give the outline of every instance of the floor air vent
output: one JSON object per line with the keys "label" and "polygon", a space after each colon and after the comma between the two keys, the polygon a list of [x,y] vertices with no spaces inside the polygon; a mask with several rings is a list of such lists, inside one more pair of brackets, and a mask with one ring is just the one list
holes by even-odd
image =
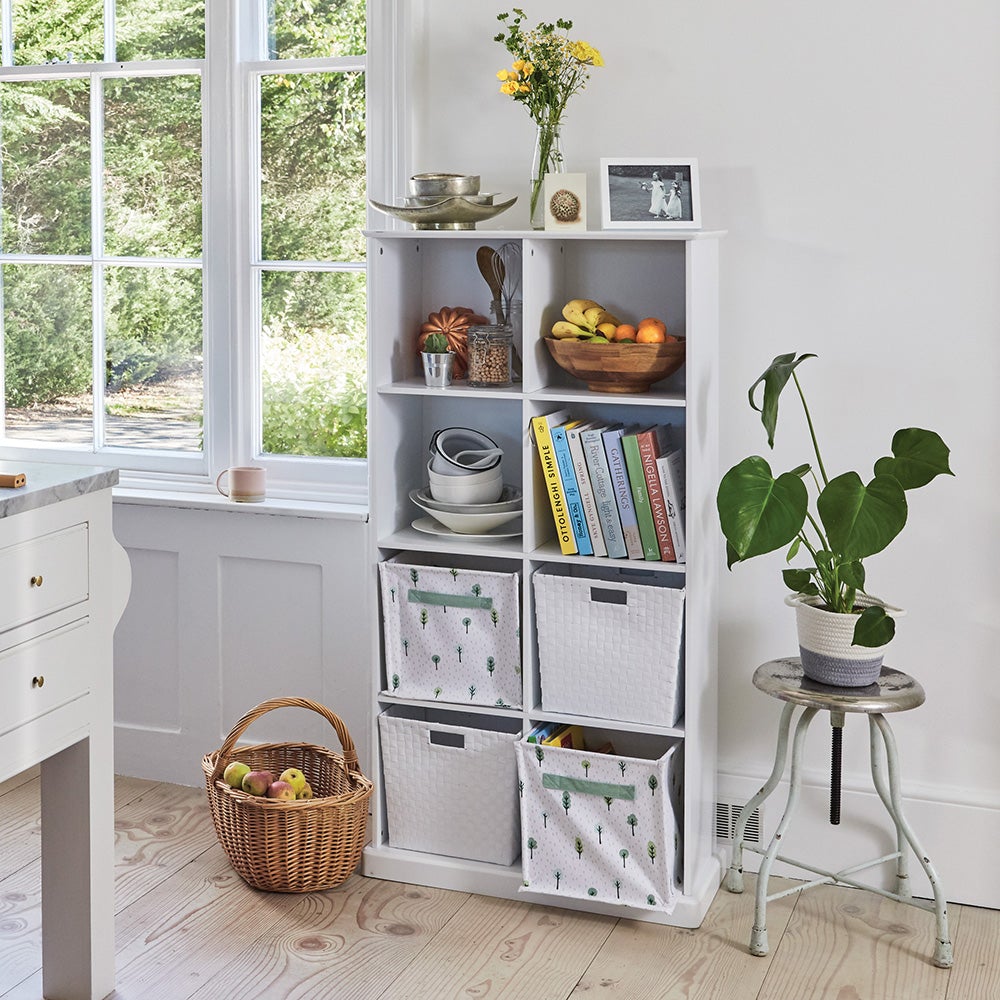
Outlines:
{"label": "floor air vent", "polygon": [[[717,840],[725,841],[732,840],[743,806],[733,803],[717,802],[716,807],[716,836]],[[760,809],[756,808],[752,813],[744,831],[744,841],[759,844],[761,840],[761,818]]]}

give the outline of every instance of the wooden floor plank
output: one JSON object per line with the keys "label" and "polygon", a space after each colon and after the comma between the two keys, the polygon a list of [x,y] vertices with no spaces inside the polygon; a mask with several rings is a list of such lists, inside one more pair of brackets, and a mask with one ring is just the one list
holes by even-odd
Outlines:
{"label": "wooden floor plank", "polygon": [[11,776],[0,782],[0,795],[39,777],[40,773],[40,765],[35,765],[19,773]]}
{"label": "wooden floor plank", "polygon": [[37,858],[32,862],[22,867],[0,882],[0,997],[41,967],[41,909],[40,862]]}
{"label": "wooden floor plank", "polygon": [[[934,914],[862,890],[833,886],[823,886],[802,892],[784,936],[770,942],[775,955],[758,998],[764,1000],[945,1000],[950,971],[937,968],[932,963],[935,935]],[[961,907],[949,907],[950,930],[954,936],[960,921]]]}
{"label": "wooden floor plank", "polygon": [[115,775],[115,805],[116,811],[156,787],[159,783],[151,780]]}
{"label": "wooden floor plank", "polygon": [[0,801],[0,881],[40,857],[41,838],[40,817],[40,780],[36,777],[8,790]]}
{"label": "wooden floor plank", "polygon": [[217,839],[203,790],[170,784],[159,784],[147,790],[137,798],[129,801],[116,812],[115,822],[116,886],[116,910],[125,907],[216,843]]}
{"label": "wooden floor plank", "polygon": [[955,947],[955,964],[950,975],[947,992],[947,1000],[974,1000],[1000,997],[1000,949],[996,946],[1000,935],[1000,913],[994,910],[965,906],[961,906],[960,926],[952,929],[952,936]]}
{"label": "wooden floor plank", "polygon": [[541,1000],[568,997],[593,954],[600,948],[617,922],[615,918],[480,896],[472,896],[439,934],[383,995],[383,1000],[466,1000],[470,998],[496,1000]]}
{"label": "wooden floor plank", "polygon": [[[747,949],[753,920],[755,877],[747,874],[742,894],[731,894],[723,889],[716,897],[701,927],[695,930],[667,927],[630,920],[619,922],[571,995],[574,1000],[593,995],[624,1000],[755,1000],[774,955],[754,958]],[[780,940],[796,903],[794,895],[775,902],[768,909],[769,932],[773,940]],[[775,878],[769,881],[772,893],[793,883]]]}
{"label": "wooden floor plank", "polygon": [[[207,982],[191,1000],[266,1000],[344,997],[353,1000],[377,1000],[461,908],[468,897],[463,893],[367,879],[354,875],[340,887],[329,892],[295,896],[256,893],[274,913],[272,925],[253,934],[248,927],[240,938],[241,949],[237,955],[230,954],[227,969]],[[248,967],[254,969],[252,977],[246,975]]]}

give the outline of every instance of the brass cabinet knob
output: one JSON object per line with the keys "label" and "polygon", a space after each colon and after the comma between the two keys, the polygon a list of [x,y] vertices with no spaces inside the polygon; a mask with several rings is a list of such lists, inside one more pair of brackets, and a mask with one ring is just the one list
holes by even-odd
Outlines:
{"label": "brass cabinet knob", "polygon": [[31,683],[33,688],[41,688],[44,684],[45,679],[43,675],[33,676]]}
{"label": "brass cabinet knob", "polygon": [[39,575],[32,576],[30,580],[30,585],[33,587],[41,587],[43,583],[43,578],[41,574],[37,574]]}

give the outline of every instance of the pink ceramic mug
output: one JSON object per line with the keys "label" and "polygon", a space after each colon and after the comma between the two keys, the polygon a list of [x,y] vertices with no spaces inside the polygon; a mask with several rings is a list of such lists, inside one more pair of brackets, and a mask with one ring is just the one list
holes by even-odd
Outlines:
{"label": "pink ceramic mug", "polygon": [[[260,502],[264,500],[266,495],[266,470],[261,467],[232,467],[221,472],[216,481],[216,487],[221,494],[236,502]],[[221,481],[228,474],[228,490],[224,488]]]}

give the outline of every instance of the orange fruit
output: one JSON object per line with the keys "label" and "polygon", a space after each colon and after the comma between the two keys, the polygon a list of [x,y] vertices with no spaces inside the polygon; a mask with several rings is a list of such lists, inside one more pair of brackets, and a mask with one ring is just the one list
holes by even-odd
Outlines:
{"label": "orange fruit", "polygon": [[615,331],[613,340],[618,341],[635,340],[637,333],[636,328],[629,324],[620,324]]}
{"label": "orange fruit", "polygon": [[637,324],[637,334],[636,338],[638,343],[658,343],[663,342],[667,332],[666,325],[660,320],[654,317],[646,317]]}

